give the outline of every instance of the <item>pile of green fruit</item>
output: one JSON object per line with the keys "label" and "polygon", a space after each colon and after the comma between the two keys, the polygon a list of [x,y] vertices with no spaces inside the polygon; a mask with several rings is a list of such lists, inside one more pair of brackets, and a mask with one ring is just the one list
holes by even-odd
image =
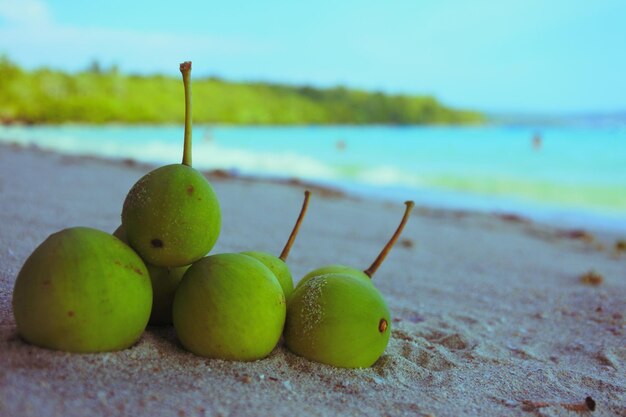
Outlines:
{"label": "pile of green fruit", "polygon": [[180,342],[189,351],[205,357],[246,361],[264,358],[274,349],[283,333],[286,347],[294,353],[312,360],[340,367],[369,367],[384,353],[390,334],[390,313],[382,296],[370,280],[404,228],[414,203],[408,202],[400,225],[371,267],[364,271],[341,265],[332,265],[316,269],[303,277],[295,288],[286,260],[307,209],[310,193],[306,191],[301,211],[294,228],[280,256],[258,251],[207,255],[217,241],[221,226],[221,214],[218,199],[211,185],[203,175],[191,167],[191,120],[190,61],[180,65],[185,92],[185,131],[182,163],[164,166],[149,172],[132,187],[123,204],[121,225],[112,235],[95,229],[80,227],[66,229],[49,236],[27,259],[17,277],[13,294],[13,309],[18,332],[24,340],[39,346],[74,352],[102,352],[128,348],[138,340],[148,324],[159,325],[173,324]]}

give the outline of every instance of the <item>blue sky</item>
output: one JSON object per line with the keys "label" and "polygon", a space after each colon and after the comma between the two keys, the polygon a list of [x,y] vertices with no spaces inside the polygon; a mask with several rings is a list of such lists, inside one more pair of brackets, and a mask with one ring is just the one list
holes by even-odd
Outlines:
{"label": "blue sky", "polygon": [[235,80],[261,80],[321,86],[345,85],[373,90],[434,95],[446,104],[495,112],[568,113],[626,111],[626,1],[618,0],[505,0],[501,1],[419,0],[362,1],[350,0],[317,0],[313,2],[232,0],[228,1],[187,0],[180,2],[112,0],[97,2],[62,0],[0,0],[0,52],[28,68],[44,65],[73,70],[84,68],[95,58],[105,65],[117,64],[124,71],[178,75],[177,62],[188,59],[194,61],[194,75],[216,75]]}

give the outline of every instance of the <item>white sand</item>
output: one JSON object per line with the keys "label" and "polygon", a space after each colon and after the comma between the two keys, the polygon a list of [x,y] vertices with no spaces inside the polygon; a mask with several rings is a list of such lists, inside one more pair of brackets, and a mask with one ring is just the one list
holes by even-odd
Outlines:
{"label": "white sand", "polygon": [[[252,363],[228,362],[197,357],[180,348],[172,328],[149,328],[136,346],[120,352],[100,354],[72,354],[29,346],[18,338],[11,309],[13,282],[24,260],[48,235],[63,228],[81,225],[112,231],[119,225],[122,201],[131,185],[149,168],[114,162],[64,156],[0,145],[0,416],[332,416],[336,415],[399,416],[510,416],[523,415],[562,416],[585,415],[570,408],[590,396],[596,402],[595,416],[626,416],[626,255],[614,251],[615,240],[625,237],[590,232],[591,239],[567,237],[554,228],[487,215],[416,209],[401,241],[374,278],[393,314],[393,336],[383,357],[372,368],[357,370],[338,369],[301,359],[279,345],[268,358]],[[398,224],[404,205],[331,196],[316,190],[313,194],[307,217],[288,261],[296,278],[323,264],[340,263],[366,268]],[[237,179],[211,177],[223,207],[223,231],[213,253],[252,250],[281,251],[301,204],[303,187]],[[592,269],[602,274],[605,280],[598,286],[583,285],[579,276]]]}

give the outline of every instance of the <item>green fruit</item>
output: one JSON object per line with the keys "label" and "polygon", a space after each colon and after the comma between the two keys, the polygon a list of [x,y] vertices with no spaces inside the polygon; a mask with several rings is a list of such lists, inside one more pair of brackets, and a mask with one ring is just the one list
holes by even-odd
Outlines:
{"label": "green fruit", "polygon": [[293,229],[279,257],[266,252],[252,251],[242,252],[242,254],[253,257],[262,263],[272,271],[278,280],[283,290],[287,301],[293,291],[293,280],[292,275],[286,263],[287,258],[297,235],[302,222],[306,214],[310,196],[310,192],[307,190],[304,192],[305,196],[301,210]]}
{"label": "green fruit", "polygon": [[122,223],[126,231],[129,243],[141,256],[145,261],[153,265],[174,267],[188,265],[206,255],[214,245],[218,237],[221,225],[221,217],[218,200],[208,181],[197,171],[185,165],[176,164],[161,167],[149,173],[138,181],[129,192],[123,207],[122,216]]}
{"label": "green fruit", "polygon": [[387,345],[390,334],[390,313],[382,296],[370,279],[382,263],[402,232],[414,205],[413,201],[407,201],[403,217],[392,237],[369,268],[361,272],[351,267],[340,265],[331,265],[315,269],[301,279],[289,300],[284,334],[286,346],[290,351],[311,360],[335,366],[348,368],[369,367],[381,356]]}
{"label": "green fruit", "polygon": [[146,267],[137,254],[120,240],[104,232],[84,227],[77,227],[63,230],[50,236],[38,246],[26,261],[17,277],[13,294],[13,309],[18,332],[27,342],[48,348],[76,352],[96,352],[117,350],[127,348],[138,340],[147,325],[152,306],[152,290]]}
{"label": "green fruit", "polygon": [[363,280],[350,275],[332,273],[311,278],[304,284],[296,288],[289,301],[284,335],[287,348],[294,353],[310,360],[339,367],[350,368],[369,367],[381,356],[387,345],[391,331],[389,311],[383,298],[374,286]]}
{"label": "green fruit", "polygon": [[198,355],[218,359],[249,361],[260,359],[268,355],[276,345],[281,335],[285,319],[286,309],[284,293],[274,274],[264,264],[249,256],[238,254],[219,254],[206,257],[192,265],[185,274],[175,294],[173,306],[173,321],[179,340],[186,349]]}
{"label": "green fruit", "polygon": [[311,271],[301,278],[296,287],[303,285],[310,279],[315,277],[332,273],[344,275],[348,275],[353,276],[356,278],[361,279],[365,282],[371,283],[371,277],[361,270],[349,266],[336,264],[334,265],[329,265],[318,268]]}
{"label": "green fruit", "polygon": [[[175,292],[184,274],[189,267],[189,265],[181,267],[170,268],[157,266],[146,263],[152,286],[153,301],[149,324],[154,325],[165,325],[172,324],[172,305]],[[112,234],[125,243],[128,243],[126,234],[123,226],[119,226]]]}
{"label": "green fruit", "polygon": [[191,63],[182,63],[181,68],[185,90],[185,138],[182,164],[167,165],[154,170],[142,177],[130,190],[125,200],[122,212],[122,224],[125,228],[129,243],[146,262],[158,266],[177,267],[191,264],[205,255],[211,250],[218,238],[221,226],[221,216],[218,199],[212,187],[203,175],[191,167],[191,97],[189,81]]}
{"label": "green fruit", "polygon": [[121,225],[116,228],[116,230],[111,234],[128,245],[128,241],[126,233],[124,227]]}
{"label": "green fruit", "polygon": [[335,264],[321,267],[309,272],[300,280],[296,286],[297,288],[303,285],[310,279],[315,277],[332,273],[334,274],[349,275],[367,282],[371,283],[371,278],[383,262],[395,244],[402,232],[407,222],[414,205],[414,201],[407,201],[405,211],[400,223],[390,239],[381,251],[370,267],[363,271],[357,269],[349,266]]}
{"label": "green fruit", "polygon": [[266,252],[250,251],[240,253],[243,255],[249,256],[264,264],[275,276],[280,284],[286,299],[289,299],[294,288],[292,275],[285,261],[272,254]]}
{"label": "green fruit", "polygon": [[184,275],[190,266],[177,267],[173,268],[163,267],[159,267],[148,264],[145,264],[149,273],[152,286],[153,294],[153,306],[149,321],[150,325],[168,325],[173,323],[172,313],[172,309],[175,293]]}

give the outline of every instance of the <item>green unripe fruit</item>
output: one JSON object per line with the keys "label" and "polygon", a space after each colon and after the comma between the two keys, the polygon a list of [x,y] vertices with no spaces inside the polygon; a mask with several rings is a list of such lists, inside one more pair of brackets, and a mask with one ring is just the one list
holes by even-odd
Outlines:
{"label": "green unripe fruit", "polygon": [[221,226],[221,215],[217,197],[211,186],[204,176],[191,167],[181,164],[174,164],[161,167],[152,171],[143,177],[132,187],[125,200],[122,213],[122,224],[125,230],[129,244],[137,251],[146,262],[158,266],[178,267],[190,264],[204,256],[211,250],[218,238]]}
{"label": "green unripe fruit", "polygon": [[[154,325],[165,325],[172,324],[172,305],[175,292],[184,274],[189,267],[189,265],[181,267],[170,268],[157,266],[146,263],[147,268],[152,286],[153,301],[149,324]],[[119,226],[113,234],[119,239],[128,244],[126,233],[123,226]]]}
{"label": "green unripe fruit", "polygon": [[273,273],[264,265],[252,257],[240,254],[219,254],[206,257],[192,265],[185,274],[175,294],[173,308],[173,321],[179,340],[186,349],[200,356],[219,359],[249,361],[260,359],[268,355],[276,345],[281,335],[286,315],[286,304],[283,290]]}
{"label": "green unripe fruit", "polygon": [[413,201],[407,201],[403,218],[389,241],[369,268],[362,272],[344,265],[331,265],[315,269],[301,279],[289,300],[285,333],[285,342],[288,350],[311,360],[339,367],[352,368],[371,366],[383,353],[389,340],[391,319],[389,311],[383,298],[371,281],[372,277],[384,260],[402,232],[414,205]]}
{"label": "green unripe fruit", "polygon": [[390,313],[383,298],[373,285],[351,275],[328,274],[314,277],[295,289],[289,301],[284,335],[287,348],[294,353],[311,360],[339,367],[350,368],[369,367],[381,356],[387,345],[391,331]]}
{"label": "green unripe fruit", "polygon": [[241,254],[253,257],[262,263],[272,271],[282,287],[286,300],[288,300],[292,293],[294,288],[292,275],[286,263],[289,254],[307,210],[310,197],[310,192],[306,189],[304,200],[299,215],[290,235],[279,257],[277,257],[267,252],[253,251],[242,252]]}
{"label": "green unripe fruit", "polygon": [[184,146],[182,164],[169,165],[156,169],[142,177],[130,190],[124,203],[122,214],[122,224],[125,229],[129,243],[146,262],[156,266],[177,267],[188,265],[203,257],[211,250],[218,238],[221,226],[221,215],[218,200],[213,189],[205,177],[191,167],[191,87],[190,82],[191,62],[185,62],[180,65],[185,93],[185,123]]}
{"label": "green unripe fruit", "polygon": [[336,264],[338,265],[330,265],[318,268],[311,271],[301,278],[301,279],[296,286],[296,288],[301,286],[305,284],[309,279],[319,276],[333,273],[337,274],[354,276],[356,278],[361,279],[365,282],[371,283],[371,278],[361,270],[348,266],[342,265]]}
{"label": "green unripe fruit", "polygon": [[292,275],[286,262],[272,254],[265,252],[249,251],[247,252],[241,252],[242,255],[250,256],[264,264],[275,276],[280,284],[286,299],[289,299],[293,291],[293,280]]}
{"label": "green unripe fruit", "polygon": [[138,340],[147,325],[152,306],[152,290],[146,266],[134,251],[118,239],[102,231],[81,227],[63,230],[48,237],[27,259],[17,277],[13,294],[13,310],[19,334],[29,343],[48,348],[76,352],[96,352],[117,350],[127,348]]}
{"label": "green unripe fruit", "polygon": [[146,265],[149,274],[152,286],[153,294],[153,306],[149,321],[150,325],[168,325],[173,323],[172,313],[172,309],[175,293],[183,277],[189,266],[171,268],[165,267],[159,267],[148,264]]}
{"label": "green unripe fruit", "polygon": [[128,245],[128,241],[124,227],[121,225],[116,228],[116,230],[111,234],[123,242]]}

